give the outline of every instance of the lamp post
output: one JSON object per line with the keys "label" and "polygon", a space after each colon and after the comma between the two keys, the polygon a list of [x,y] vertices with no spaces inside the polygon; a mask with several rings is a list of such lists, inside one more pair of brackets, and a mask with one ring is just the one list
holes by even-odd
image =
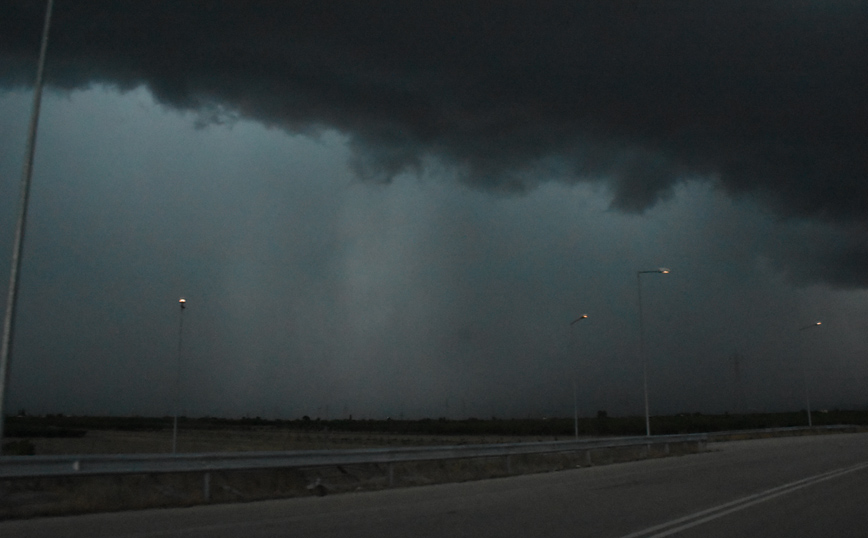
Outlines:
{"label": "lamp post", "polygon": [[177,451],[177,434],[178,418],[180,395],[180,384],[181,362],[182,346],[183,314],[186,304],[186,299],[182,297],[179,300],[180,311],[179,315],[178,348],[176,369],[175,388],[174,417],[173,422],[172,451],[174,455]]}
{"label": "lamp post", "polygon": [[[573,378],[573,389],[574,411],[574,429],[575,439],[578,440],[578,421],[577,398],[577,391],[575,375],[574,373]],[[570,324],[571,327],[578,322],[588,318],[588,315],[585,314],[574,320]]]}
{"label": "lamp post", "polygon": [[[807,378],[807,360],[803,355],[802,360],[802,371],[806,405],[806,410],[809,428],[812,427],[812,420],[810,402]],[[799,333],[806,330],[820,326],[823,322],[815,322],[815,323],[802,327],[797,330]]]}
{"label": "lamp post", "polygon": [[5,417],[4,411],[5,393],[11,353],[16,309],[21,256],[25,232],[26,219],[30,189],[43,84],[43,75],[49,35],[50,24],[53,7],[53,0],[47,0],[35,85],[32,110],[25,152],[25,160],[22,173],[18,215],[11,258],[11,265],[7,298],[0,349],[0,454],[2,454],[2,445]]}
{"label": "lamp post", "polygon": [[647,360],[644,348],[644,330],[641,286],[641,275],[651,273],[667,274],[671,271],[667,268],[660,268],[656,270],[637,271],[638,306],[639,310],[640,340],[640,356],[642,361],[643,373],[644,399],[645,418],[646,430],[646,436],[651,437],[650,424],[649,404],[648,391],[648,373]]}

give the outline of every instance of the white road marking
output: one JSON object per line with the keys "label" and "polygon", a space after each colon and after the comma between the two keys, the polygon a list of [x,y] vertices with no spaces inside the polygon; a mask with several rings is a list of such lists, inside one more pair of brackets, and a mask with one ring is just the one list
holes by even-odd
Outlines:
{"label": "white road marking", "polygon": [[853,466],[834,470],[796,481],[732,501],[660,524],[626,535],[620,538],[662,538],[724,516],[733,513],[811,485],[868,468],[868,461]]}

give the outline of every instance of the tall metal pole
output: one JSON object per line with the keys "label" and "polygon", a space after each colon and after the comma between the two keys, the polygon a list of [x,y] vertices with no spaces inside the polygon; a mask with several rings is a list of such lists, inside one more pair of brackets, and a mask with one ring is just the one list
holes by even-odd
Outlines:
{"label": "tall metal pole", "polygon": [[644,403],[645,414],[646,436],[651,437],[648,387],[648,371],[647,360],[644,347],[644,327],[642,303],[641,284],[641,274],[652,273],[668,274],[670,270],[666,268],[660,268],[660,269],[648,271],[637,271],[638,308],[639,312],[640,344],[640,356],[642,361],[643,373]]}
{"label": "tall metal pole", "polygon": [[642,362],[643,374],[644,407],[646,431],[646,436],[651,437],[650,424],[649,401],[648,393],[647,366],[647,361],[644,349],[644,330],[641,287],[641,270],[637,274],[638,303],[640,336],[640,357]]}
{"label": "tall metal pole", "polygon": [[172,454],[177,453],[177,442],[178,420],[180,397],[181,360],[182,356],[183,313],[186,305],[186,301],[183,297],[179,299],[180,310],[179,317],[178,348],[176,365],[175,394],[172,443]]}
{"label": "tall metal pole", "polygon": [[[812,418],[811,409],[808,386],[807,371],[807,359],[802,355],[802,370],[804,391],[805,395],[807,419],[809,428],[812,427]],[[801,328],[796,332],[801,332],[808,329],[820,326],[823,322],[817,322]]]}
{"label": "tall metal pole", "polygon": [[35,151],[35,146],[42,92],[44,66],[46,57],[53,0],[47,0],[35,85],[33,104],[21,181],[19,211],[13,246],[10,275],[3,329],[2,342],[0,346],[0,454],[2,454],[2,446],[5,418],[4,405],[12,345],[21,260],[29,195]]}
{"label": "tall metal pole", "polygon": [[579,441],[578,440],[579,436],[578,431],[578,420],[577,397],[577,391],[576,382],[574,378],[573,383],[573,389],[574,411],[574,430],[575,440]]}
{"label": "tall metal pole", "polygon": [[[577,389],[575,375],[574,373],[573,378],[574,421],[574,429],[575,439],[578,440],[578,419],[577,396]],[[574,320],[570,323],[570,327],[578,322],[588,318],[588,315],[583,315],[578,318]]]}

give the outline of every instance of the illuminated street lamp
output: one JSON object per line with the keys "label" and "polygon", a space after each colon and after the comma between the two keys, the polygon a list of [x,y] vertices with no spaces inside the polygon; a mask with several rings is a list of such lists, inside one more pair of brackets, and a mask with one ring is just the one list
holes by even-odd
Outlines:
{"label": "illuminated street lamp", "polygon": [[570,323],[570,327],[571,326],[580,321],[584,319],[586,319],[589,317],[586,315],[582,315],[582,316],[574,320]]}
{"label": "illuminated street lamp", "polygon": [[[807,360],[803,355],[802,360],[802,367],[803,381],[806,404],[806,410],[808,421],[808,426],[812,428],[812,420],[810,402],[807,378]],[[806,330],[820,326],[823,322],[816,322],[798,329],[797,332],[801,332]]]}
{"label": "illuminated street lamp", "polygon": [[649,404],[648,391],[648,374],[647,359],[645,355],[644,344],[644,331],[641,288],[641,275],[651,273],[667,274],[671,271],[667,268],[659,268],[655,270],[637,271],[637,278],[638,300],[639,314],[640,336],[640,356],[642,361],[643,373],[644,397],[646,432],[646,436],[651,437],[650,424]]}
{"label": "illuminated street lamp", "polygon": [[174,416],[173,421],[172,452],[174,455],[177,451],[177,434],[178,418],[180,395],[180,382],[181,364],[182,342],[183,314],[186,304],[186,299],[182,297],[179,300],[180,312],[179,317],[178,348],[176,369],[175,390]]}
{"label": "illuminated street lamp", "polygon": [[[575,439],[578,440],[578,421],[577,398],[577,389],[576,385],[575,374],[574,373],[573,380],[573,385],[574,407],[574,427]],[[588,315],[583,315],[578,318],[574,320],[569,324],[572,326],[578,322],[588,318]]]}

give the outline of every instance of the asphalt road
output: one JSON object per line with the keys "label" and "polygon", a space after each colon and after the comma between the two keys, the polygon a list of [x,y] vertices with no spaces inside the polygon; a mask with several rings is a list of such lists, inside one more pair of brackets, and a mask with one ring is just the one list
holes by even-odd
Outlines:
{"label": "asphalt road", "polygon": [[256,538],[293,536],[308,537],[573,537],[592,536],[622,538],[675,536],[868,537],[868,434],[838,434],[712,444],[710,453],[491,480],[373,492],[251,503],[0,522],[0,534],[3,538],[82,537],[174,537]]}

